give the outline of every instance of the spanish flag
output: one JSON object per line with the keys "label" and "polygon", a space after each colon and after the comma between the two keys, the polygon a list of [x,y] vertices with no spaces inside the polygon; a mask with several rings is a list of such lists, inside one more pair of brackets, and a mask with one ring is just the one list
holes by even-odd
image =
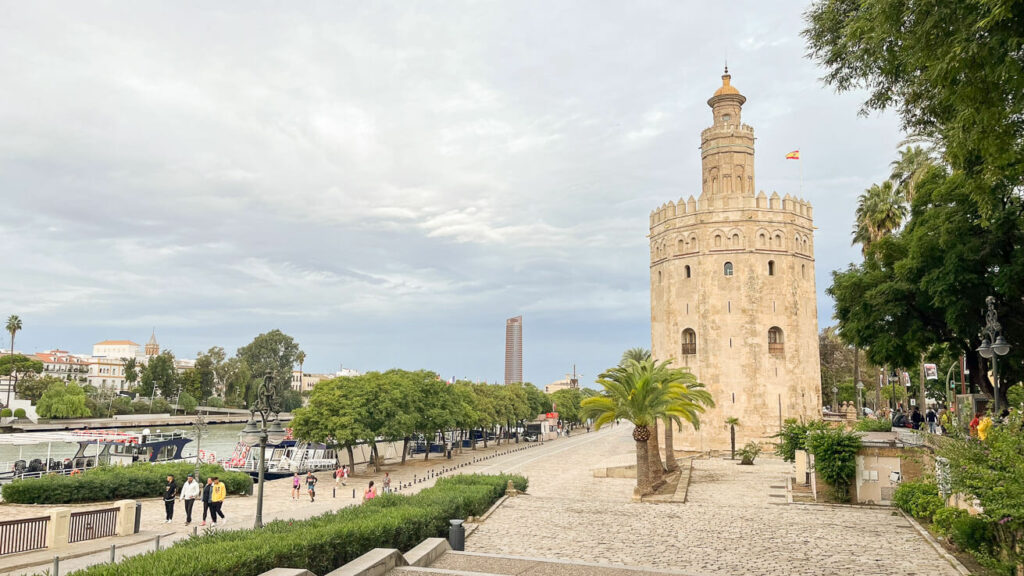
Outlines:
{"label": "spanish flag", "polygon": [[795,150],[785,155],[785,159],[795,159],[799,160],[800,158],[800,152],[799,150]]}

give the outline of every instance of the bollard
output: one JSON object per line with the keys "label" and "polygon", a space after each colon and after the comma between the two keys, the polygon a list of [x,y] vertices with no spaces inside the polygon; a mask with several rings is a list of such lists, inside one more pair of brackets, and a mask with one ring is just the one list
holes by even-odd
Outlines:
{"label": "bollard", "polygon": [[158,551],[160,550],[160,535],[157,535],[155,539],[155,550]]}
{"label": "bollard", "polygon": [[110,562],[115,564],[116,560],[116,544],[112,544],[110,548]]}
{"label": "bollard", "polygon": [[193,526],[193,531],[192,535],[195,536],[199,535],[198,534],[198,528],[197,526]]}
{"label": "bollard", "polygon": [[355,499],[356,497],[356,491],[353,487],[352,494],[352,498]]}
{"label": "bollard", "polygon": [[335,487],[336,488],[332,488],[332,498],[336,498],[336,494],[337,488]]}
{"label": "bollard", "polygon": [[459,519],[450,520],[449,543],[450,546],[453,551],[464,551],[465,537],[465,529],[463,525],[463,520]]}
{"label": "bollard", "polygon": [[53,564],[53,576],[59,576],[59,556],[55,555],[54,557]]}

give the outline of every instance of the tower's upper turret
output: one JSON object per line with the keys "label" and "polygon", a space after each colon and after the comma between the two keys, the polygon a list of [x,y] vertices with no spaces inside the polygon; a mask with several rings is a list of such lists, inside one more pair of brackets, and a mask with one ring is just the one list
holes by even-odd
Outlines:
{"label": "tower's upper turret", "polygon": [[708,195],[754,196],[754,137],[752,128],[741,123],[741,109],[746,99],[731,82],[731,77],[726,66],[722,79],[722,85],[707,102],[713,113],[713,125],[702,132],[702,193]]}
{"label": "tower's upper turret", "polygon": [[160,351],[159,345],[155,337],[155,327],[151,335],[151,336],[151,337],[145,346],[145,352],[144,350],[146,356],[154,356],[159,355]]}

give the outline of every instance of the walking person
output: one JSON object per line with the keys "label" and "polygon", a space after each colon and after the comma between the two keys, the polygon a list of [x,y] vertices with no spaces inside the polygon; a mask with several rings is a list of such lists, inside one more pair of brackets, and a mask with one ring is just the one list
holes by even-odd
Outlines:
{"label": "walking person", "polygon": [[383,487],[384,493],[390,493],[391,480],[390,476],[388,472],[386,472],[382,483]]}
{"label": "walking person", "polygon": [[211,500],[213,484],[213,477],[208,477],[207,481],[202,490],[203,515],[202,518],[201,527],[206,525],[207,514],[211,509]]}
{"label": "walking person", "polygon": [[931,408],[929,408],[925,416],[925,420],[927,421],[930,433],[935,434],[938,417],[934,410]]}
{"label": "walking person", "polygon": [[350,468],[346,465],[345,464],[342,468],[342,478],[341,482],[343,486],[347,486],[347,482],[346,482],[349,477],[350,473]]}
{"label": "walking person", "polygon": [[298,472],[294,472],[293,476],[292,491],[291,495],[293,500],[298,500],[300,495],[300,490],[301,482],[300,477]]}
{"label": "walking person", "polygon": [[219,479],[219,477],[213,477],[213,483],[211,493],[211,513],[213,525],[216,525],[218,516],[226,522],[226,518],[222,510],[223,504],[226,497],[226,487]]}
{"label": "walking person", "polygon": [[305,481],[306,481],[307,491],[309,495],[311,503],[315,501],[315,486],[319,479],[314,475],[312,471],[308,471],[307,474]]}
{"label": "walking person", "polygon": [[916,405],[912,410],[911,418],[912,428],[916,430],[920,430],[921,426],[924,421],[924,418],[921,414],[919,409]]}
{"label": "walking person", "polygon": [[335,483],[335,488],[338,488],[343,478],[344,474],[343,466],[340,463],[335,471],[334,471],[333,475]]}
{"label": "walking person", "polygon": [[171,523],[173,519],[177,486],[173,475],[168,475],[163,497],[166,515],[165,523]]}
{"label": "walking person", "polygon": [[364,502],[374,499],[377,495],[376,489],[373,481],[371,480],[369,483],[368,488],[364,491],[363,498]]}
{"label": "walking person", "polygon": [[192,512],[195,500],[200,497],[201,493],[200,485],[195,479],[193,473],[189,473],[185,483],[181,489],[180,497],[184,504],[186,515],[186,526],[190,525],[192,521]]}

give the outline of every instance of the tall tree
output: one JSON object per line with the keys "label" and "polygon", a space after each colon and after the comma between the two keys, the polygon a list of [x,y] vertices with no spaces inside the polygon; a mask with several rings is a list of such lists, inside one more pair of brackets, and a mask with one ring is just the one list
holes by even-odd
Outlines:
{"label": "tall tree", "polygon": [[138,381],[139,377],[139,365],[135,357],[131,357],[129,358],[122,358],[125,379],[129,388],[133,388]]}
{"label": "tall tree", "polygon": [[[249,344],[238,349],[237,356],[245,362],[254,377],[261,378],[269,370],[273,371],[275,385],[280,394],[291,387],[292,374],[300,349],[298,344],[289,336],[276,329],[259,335]],[[252,398],[247,397],[246,400],[251,402]]]}
{"label": "tall tree", "polygon": [[899,229],[908,212],[907,206],[904,202],[903,198],[890,181],[886,181],[881,184],[874,184],[858,197],[858,202],[853,243],[862,245],[862,252],[866,253],[874,243],[885,237],[889,236]]}
{"label": "tall tree", "polygon": [[171,398],[178,392],[178,376],[175,369],[173,352],[166,350],[157,355],[149,358],[140,378],[140,384],[137,391],[142,396],[154,396],[158,393],[164,397]]}
{"label": "tall tree", "polygon": [[895,192],[901,196],[908,205],[913,201],[917,185],[927,172],[930,167],[935,164],[930,151],[922,146],[908,146],[900,151],[900,158],[891,163],[892,170],[890,181],[894,183]]}
{"label": "tall tree", "polygon": [[[7,320],[6,329],[10,336],[11,347],[10,352],[12,359],[15,353],[14,343],[16,333],[22,329],[23,325],[22,321],[18,315],[11,315]],[[9,381],[5,406],[10,406],[10,399],[12,390],[16,388],[17,376],[17,372],[13,372]]]}

